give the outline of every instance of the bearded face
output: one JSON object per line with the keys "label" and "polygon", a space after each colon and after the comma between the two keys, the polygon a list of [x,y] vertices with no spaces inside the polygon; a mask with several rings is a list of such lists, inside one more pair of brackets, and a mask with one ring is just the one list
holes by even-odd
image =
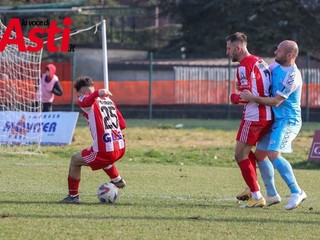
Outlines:
{"label": "bearded face", "polygon": [[239,47],[237,42],[235,42],[227,41],[226,51],[226,55],[233,61],[231,62],[239,62]]}
{"label": "bearded face", "polygon": [[280,43],[274,53],[275,55],[275,61],[281,65],[286,65],[284,64],[288,62],[287,52],[284,47],[283,44]]}

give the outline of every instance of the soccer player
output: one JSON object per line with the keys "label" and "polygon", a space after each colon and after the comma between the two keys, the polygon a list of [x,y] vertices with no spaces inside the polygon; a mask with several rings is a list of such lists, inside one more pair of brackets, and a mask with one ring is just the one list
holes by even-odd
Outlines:
{"label": "soccer player", "polygon": [[[247,207],[261,207],[266,205],[266,202],[260,191],[260,188],[257,182],[256,165],[256,160],[254,154],[251,150],[262,137],[271,127],[273,120],[271,107],[251,102],[246,102],[244,108],[242,120],[236,137],[235,158],[239,166],[244,179],[251,192],[251,197],[247,203]],[[237,32],[226,37],[226,54],[230,57],[233,62],[239,62],[236,75],[237,79],[237,88],[240,92],[246,89],[253,93],[254,95],[266,97],[269,96],[269,90],[271,82],[270,77],[271,76],[268,64],[259,57],[250,54],[247,48],[247,36],[243,33]],[[231,102],[235,104],[240,102],[240,94],[231,94]]]}
{"label": "soccer player", "polygon": [[[302,81],[301,74],[295,63],[299,50],[297,43],[290,40],[285,40],[279,44],[275,52],[275,62],[270,66],[272,75],[272,97],[253,96],[249,91],[244,91],[240,94],[242,100],[253,102],[260,104],[271,106],[275,116],[275,120],[271,130],[257,145],[257,149],[267,151],[268,157],[271,161],[274,167],[280,174],[280,175],[290,189],[291,195],[289,202],[285,207],[286,210],[291,210],[297,207],[303,201],[307,198],[306,194],[299,186],[296,179],[291,164],[280,154],[292,152],[291,143],[295,139],[301,128],[302,124],[300,103],[301,104]],[[274,188],[274,175],[271,175],[264,184]]]}
{"label": "soccer player", "polygon": [[111,94],[107,89],[103,89],[95,90],[92,79],[89,77],[85,76],[78,78],[74,85],[79,98],[78,101],[79,105],[83,111],[84,115],[88,122],[93,140],[93,145],[72,156],[69,168],[68,185],[69,195],[60,202],[63,203],[79,203],[80,201],[78,190],[81,176],[81,166],[90,166],[92,170],[97,170],[102,169],[110,178],[112,183],[119,188],[124,188],[126,184],[119,174],[117,169],[114,163],[120,159],[125,153],[126,148],[124,136],[122,129],[126,128],[126,123],[121,113],[110,98]]}

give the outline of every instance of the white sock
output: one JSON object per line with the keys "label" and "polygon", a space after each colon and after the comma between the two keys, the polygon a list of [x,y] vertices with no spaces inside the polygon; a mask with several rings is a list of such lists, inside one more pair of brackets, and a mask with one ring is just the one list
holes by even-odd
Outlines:
{"label": "white sock", "polygon": [[262,197],[262,195],[260,191],[256,191],[258,192],[252,192],[252,198],[255,199],[261,199]]}
{"label": "white sock", "polygon": [[116,183],[120,181],[121,180],[121,176],[120,175],[117,177],[110,180],[115,183]]}

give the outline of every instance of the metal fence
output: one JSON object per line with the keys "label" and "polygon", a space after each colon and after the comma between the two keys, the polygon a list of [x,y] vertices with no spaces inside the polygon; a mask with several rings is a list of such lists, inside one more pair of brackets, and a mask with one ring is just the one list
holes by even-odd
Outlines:
{"label": "metal fence", "polygon": [[[228,99],[229,94],[236,91],[235,86],[236,67],[174,67],[175,79],[176,84],[175,89],[177,103],[190,104],[227,104],[229,100]],[[301,107],[312,108],[320,108],[320,69],[316,68],[312,69],[300,69],[304,83],[302,92]]]}

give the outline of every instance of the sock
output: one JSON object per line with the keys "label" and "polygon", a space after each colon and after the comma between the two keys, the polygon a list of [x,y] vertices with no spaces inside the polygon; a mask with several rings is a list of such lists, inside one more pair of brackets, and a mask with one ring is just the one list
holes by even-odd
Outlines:
{"label": "sock", "polygon": [[[251,151],[250,150],[248,157],[256,173],[256,167],[257,163],[256,158],[253,152]],[[256,174],[257,176],[257,173]]]}
{"label": "sock", "polygon": [[255,170],[251,163],[252,162],[248,159],[244,159],[238,163],[239,166],[243,177],[247,185],[250,189],[251,192],[255,192],[259,191],[259,187],[256,180],[257,178]]}
{"label": "sock", "polygon": [[122,179],[120,175],[117,176],[119,177],[113,178],[111,180],[113,183],[117,183],[118,182]]}
{"label": "sock", "polygon": [[70,196],[74,196],[78,195],[78,191],[80,182],[80,179],[75,179],[69,176],[68,177],[68,186],[69,194]]}
{"label": "sock", "polygon": [[107,167],[103,168],[103,171],[109,176],[111,180],[117,178],[119,175],[118,171],[115,165],[113,164],[109,165]]}
{"label": "sock", "polygon": [[258,192],[252,192],[252,198],[255,199],[261,199],[263,197],[260,191],[256,191]]}
{"label": "sock", "polygon": [[295,194],[296,193],[301,193],[301,189],[298,185],[295,177],[293,172],[291,164],[284,158],[281,156],[280,156],[273,161],[272,162],[272,163],[276,170],[277,169],[280,174],[280,175],[290,189],[291,193]]}
{"label": "sock", "polygon": [[277,195],[277,191],[275,187],[274,176],[274,168],[270,160],[266,159],[267,160],[259,161],[258,160],[258,165],[261,175],[262,178],[267,192],[267,195],[272,197],[276,195]]}

